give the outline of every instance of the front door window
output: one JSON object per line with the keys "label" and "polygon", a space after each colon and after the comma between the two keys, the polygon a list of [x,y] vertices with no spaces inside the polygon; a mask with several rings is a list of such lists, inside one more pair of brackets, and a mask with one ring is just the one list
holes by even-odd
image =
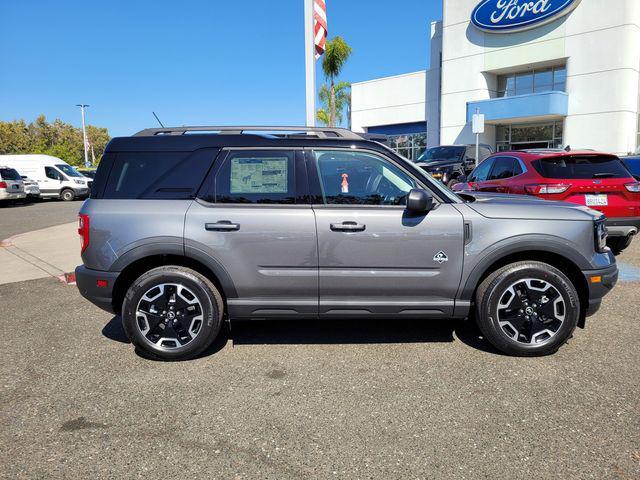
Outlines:
{"label": "front door window", "polygon": [[396,206],[405,205],[408,194],[416,186],[416,182],[408,174],[392,163],[376,155],[363,152],[335,151],[316,151],[317,167],[325,204],[374,205],[385,205]]}

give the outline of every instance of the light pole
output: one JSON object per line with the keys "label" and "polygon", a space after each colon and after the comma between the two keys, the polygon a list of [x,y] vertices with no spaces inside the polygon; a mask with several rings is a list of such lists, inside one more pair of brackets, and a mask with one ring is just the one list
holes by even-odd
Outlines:
{"label": "light pole", "polygon": [[81,109],[82,122],[83,136],[84,155],[85,161],[85,167],[90,167],[90,164],[88,158],[87,137],[86,133],[85,120],[85,108],[90,106],[86,104],[77,104],[76,106],[80,107]]}

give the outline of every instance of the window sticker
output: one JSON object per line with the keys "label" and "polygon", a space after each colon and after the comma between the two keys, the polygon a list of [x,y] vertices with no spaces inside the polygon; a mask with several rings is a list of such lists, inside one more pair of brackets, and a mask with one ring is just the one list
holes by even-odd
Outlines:
{"label": "window sticker", "polygon": [[236,194],[269,193],[286,193],[288,190],[288,157],[275,157],[273,158],[232,158],[231,163],[230,194]]}
{"label": "window sticker", "polygon": [[340,176],[342,176],[341,191],[341,193],[349,193],[349,188],[348,177],[349,175],[345,173],[344,173]]}

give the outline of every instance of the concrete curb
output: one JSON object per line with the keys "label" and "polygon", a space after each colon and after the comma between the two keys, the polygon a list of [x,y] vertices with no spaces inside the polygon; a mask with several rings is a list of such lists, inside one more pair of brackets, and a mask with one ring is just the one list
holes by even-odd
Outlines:
{"label": "concrete curb", "polygon": [[14,235],[0,241],[0,248],[5,248],[9,253],[40,270],[47,275],[41,278],[51,277],[67,285],[76,285],[75,272],[64,272],[54,265],[33,254],[23,250],[15,245],[16,239],[48,230],[57,226],[56,225]]}

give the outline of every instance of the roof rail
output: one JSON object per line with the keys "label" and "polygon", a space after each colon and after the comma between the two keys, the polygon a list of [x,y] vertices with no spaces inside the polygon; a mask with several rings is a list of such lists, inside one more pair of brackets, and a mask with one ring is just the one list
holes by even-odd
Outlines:
{"label": "roof rail", "polygon": [[218,134],[233,134],[237,135],[254,132],[267,133],[273,132],[275,135],[286,137],[312,134],[318,138],[337,138],[357,140],[362,140],[364,137],[345,128],[321,127],[269,126],[185,126],[181,127],[153,128],[140,131],[132,136],[143,137],[165,135],[183,135],[189,132],[208,132]]}

